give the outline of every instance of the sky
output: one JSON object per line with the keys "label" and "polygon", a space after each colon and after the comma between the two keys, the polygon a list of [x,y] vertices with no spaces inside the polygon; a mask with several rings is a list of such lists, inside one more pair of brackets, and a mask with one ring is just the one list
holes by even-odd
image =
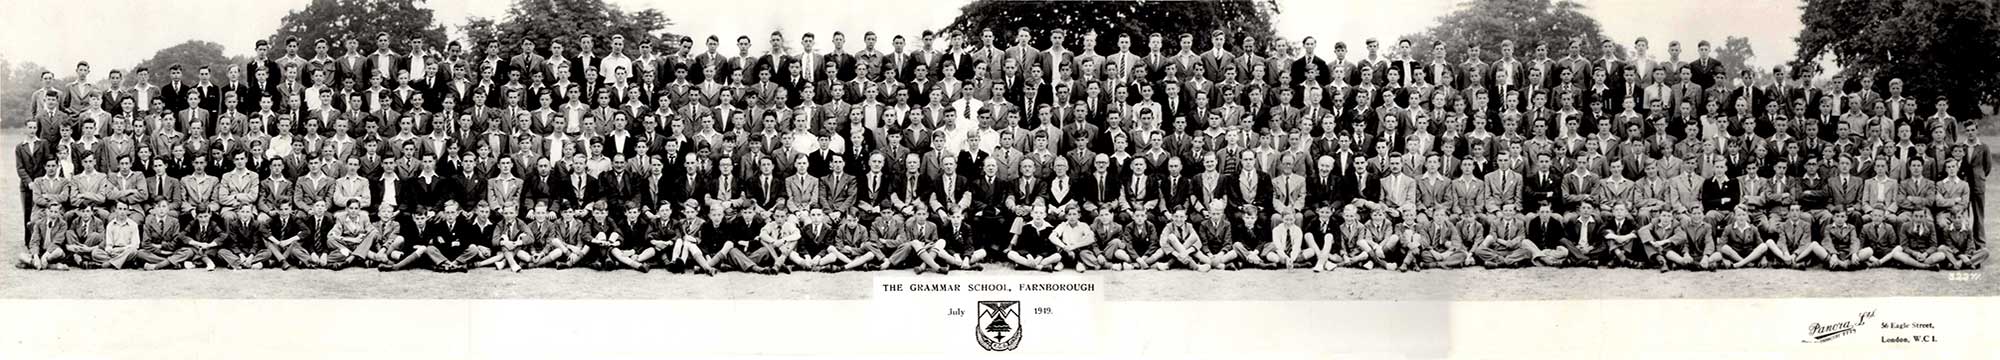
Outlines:
{"label": "sky", "polygon": [[[187,1],[110,0],[14,0],[0,16],[0,56],[14,62],[33,62],[61,70],[82,59],[98,66],[131,67],[161,49],[193,39],[223,43],[226,55],[247,55],[251,44],[275,30],[284,14],[307,5],[310,0],[211,0]],[[871,29],[883,35],[880,46],[886,49],[891,34],[911,35],[948,25],[966,0],[607,0],[628,11],[649,8],[660,9],[675,22],[669,31],[701,37],[714,33],[726,39],[749,33],[760,48],[771,30],[860,33]],[[1588,14],[1598,19],[1606,35],[1627,43],[1641,35],[1651,39],[1655,57],[1665,58],[1665,39],[1722,41],[1728,35],[1749,36],[1759,56],[1752,64],[1773,65],[1796,51],[1792,38],[1801,30],[1799,1],[1779,0],[1678,1],[1580,0]],[[1295,40],[1307,35],[1356,43],[1369,37],[1387,40],[1420,31],[1454,8],[1460,0],[1358,0],[1350,1],[1280,0],[1283,9],[1275,24],[1278,34]],[[438,19],[452,31],[469,16],[502,18],[511,0],[428,0]],[[859,37],[851,35],[849,47],[860,48]]]}

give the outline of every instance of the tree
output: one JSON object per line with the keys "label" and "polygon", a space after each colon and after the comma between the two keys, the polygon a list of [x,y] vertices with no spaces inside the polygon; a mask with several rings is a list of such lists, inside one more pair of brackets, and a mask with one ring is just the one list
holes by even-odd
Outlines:
{"label": "tree", "polygon": [[1715,54],[1715,58],[1723,65],[1721,69],[1729,69],[1733,71],[1752,70],[1752,74],[1768,76],[1769,72],[1757,71],[1749,65],[1756,55],[1747,37],[1729,36]]}
{"label": "tree", "polygon": [[468,18],[466,24],[459,27],[466,38],[474,43],[504,39],[507,45],[514,45],[524,39],[545,45],[552,39],[561,39],[571,43],[569,49],[576,49],[574,44],[584,33],[598,37],[596,52],[608,53],[608,38],[613,35],[623,35],[628,41],[628,51],[636,51],[638,43],[644,41],[679,40],[677,36],[662,31],[674,23],[659,10],[649,9],[628,13],[619,7],[600,0],[515,0],[501,22],[479,17]]}
{"label": "tree", "polygon": [[41,75],[46,69],[36,63],[10,63],[6,58],[0,58],[0,127],[14,127],[23,126],[34,106],[35,99],[32,95],[33,91],[41,87]]}
{"label": "tree", "polygon": [[475,17],[467,17],[464,22],[458,27],[459,33],[459,40],[466,42],[470,45],[477,44],[482,41],[497,39],[499,35],[498,25],[492,19],[473,16]]}
{"label": "tree", "polygon": [[[1985,0],[1941,0],[1919,1],[1879,0],[1811,0],[1804,5],[1801,20],[1806,26],[1796,39],[1799,49],[1796,55],[1799,62],[1808,63],[1830,55],[1834,62],[1850,72],[1873,73],[1877,82],[1869,85],[1879,93],[1886,93],[1886,80],[1893,78],[1904,79],[1907,94],[1922,99],[1942,95],[1961,105],[1952,107],[1953,115],[1961,119],[1981,118],[1974,104],[2000,95],[2000,68],[1991,65],[2000,56],[2000,17],[2000,8]],[[1920,101],[1919,114],[1933,113],[1931,100]]]}
{"label": "tree", "polygon": [[[1567,0],[1492,0],[1463,2],[1454,11],[1438,18],[1437,24],[1423,32],[1406,37],[1416,45],[1412,47],[1427,52],[1432,41],[1444,41],[1450,51],[1448,61],[1455,62],[1462,61],[1466,44],[1480,44],[1483,53],[1498,53],[1500,42],[1512,39],[1518,56],[1530,53],[1538,43],[1548,45],[1552,57],[1565,57],[1569,40],[1580,38],[1585,42],[1581,48],[1586,58],[1595,58],[1602,53],[1597,42],[1605,38],[1598,21],[1581,12],[1586,6]],[[1622,42],[1615,42],[1620,50],[1624,49]]]}
{"label": "tree", "polygon": [[294,11],[283,17],[279,29],[272,37],[272,49],[282,51],[285,40],[295,37],[299,40],[301,57],[312,57],[313,41],[321,39],[328,40],[331,49],[340,50],[339,42],[349,35],[361,40],[363,52],[376,51],[375,34],[389,33],[395,46],[405,46],[407,38],[418,37],[424,39],[427,45],[442,47],[446,39],[443,27],[435,22],[432,9],[420,6],[423,0],[313,0],[306,8]]}
{"label": "tree", "polygon": [[[1107,36],[1134,34],[1134,51],[1146,51],[1145,34],[1157,32],[1167,37],[1166,46],[1169,53],[1178,51],[1177,35],[1183,33],[1194,34],[1196,49],[1208,49],[1211,31],[1222,30],[1228,34],[1227,41],[1238,42],[1245,35],[1260,39],[1266,44],[1277,40],[1272,29],[1273,19],[1279,11],[1275,0],[1135,1],[1036,1],[980,0],[961,7],[961,13],[945,30],[964,33],[970,39],[977,39],[981,30],[993,29],[1002,47],[1011,46],[1014,30],[1024,27],[1036,30],[1036,46],[1047,46],[1046,31],[1059,28],[1068,31],[1094,31]],[[1106,36],[1098,42],[1098,51],[1106,53],[1115,51],[1115,41]],[[1081,44],[1081,36],[1071,36],[1065,45],[1073,48]]]}
{"label": "tree", "polygon": [[151,71],[156,84],[167,82],[169,66],[180,65],[190,81],[201,66],[210,66],[212,74],[221,82],[228,66],[242,63],[223,55],[225,47],[220,43],[198,40],[189,41],[157,51],[153,57],[138,64],[136,68],[145,68]]}

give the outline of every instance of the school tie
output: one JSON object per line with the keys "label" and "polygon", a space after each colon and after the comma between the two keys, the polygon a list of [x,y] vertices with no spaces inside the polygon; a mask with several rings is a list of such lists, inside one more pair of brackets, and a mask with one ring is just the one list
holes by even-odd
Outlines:
{"label": "school tie", "polygon": [[1099,199],[1109,199],[1109,190],[1111,184],[1108,180],[1108,175],[1100,175],[1099,184],[1103,184],[1098,188],[1099,194]]}

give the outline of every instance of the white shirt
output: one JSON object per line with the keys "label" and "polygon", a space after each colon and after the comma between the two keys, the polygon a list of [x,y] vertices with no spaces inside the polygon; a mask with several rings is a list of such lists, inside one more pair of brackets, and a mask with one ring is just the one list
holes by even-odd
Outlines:
{"label": "white shirt", "polygon": [[287,134],[272,137],[266,150],[265,155],[267,158],[272,157],[284,157],[292,153],[291,135]]}
{"label": "white shirt", "polygon": [[819,149],[818,136],[802,130],[798,130],[793,132],[792,140],[790,145],[797,154],[806,154],[814,152]]}
{"label": "white shirt", "polygon": [[964,97],[952,103],[952,107],[957,113],[955,120],[959,128],[969,128],[978,126],[977,117],[977,111],[984,107],[984,102],[970,97]]}
{"label": "white shirt", "polygon": [[994,152],[998,147],[1000,143],[1000,136],[998,131],[988,128],[983,128],[979,130],[979,137],[980,141],[976,144],[980,150],[989,153]]}
{"label": "white shirt", "polygon": [[1067,221],[1058,225],[1052,233],[1049,240],[1057,246],[1064,249],[1071,249],[1092,244],[1096,241],[1094,232],[1089,228],[1088,224],[1080,221],[1070,222]]}
{"label": "white shirt", "polygon": [[303,102],[306,108],[311,111],[318,111],[325,105],[321,103],[321,95],[323,91],[328,91],[322,86],[315,85],[317,86],[306,88]]}
{"label": "white shirt", "polygon": [[427,67],[425,57],[425,52],[419,51],[410,54],[409,59],[410,67],[409,72],[414,75],[427,73]]}
{"label": "white shirt", "polygon": [[616,69],[621,68],[626,69],[627,74],[633,74],[637,72],[633,70],[631,59],[619,53],[614,53],[605,57],[600,61],[599,70],[602,79],[612,79],[623,80],[617,78]]}
{"label": "white shirt", "polygon": [[106,225],[104,236],[104,246],[112,248],[122,248],[137,245],[140,238],[140,230],[137,222],[130,219],[115,219]]}

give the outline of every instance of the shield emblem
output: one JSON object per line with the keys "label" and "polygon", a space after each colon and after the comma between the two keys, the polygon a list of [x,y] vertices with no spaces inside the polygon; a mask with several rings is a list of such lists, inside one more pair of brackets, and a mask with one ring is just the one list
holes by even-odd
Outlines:
{"label": "shield emblem", "polygon": [[980,301],[975,322],[975,337],[981,347],[989,351],[1010,351],[1016,349],[1020,343],[1022,334],[1022,320],[1019,301]]}

